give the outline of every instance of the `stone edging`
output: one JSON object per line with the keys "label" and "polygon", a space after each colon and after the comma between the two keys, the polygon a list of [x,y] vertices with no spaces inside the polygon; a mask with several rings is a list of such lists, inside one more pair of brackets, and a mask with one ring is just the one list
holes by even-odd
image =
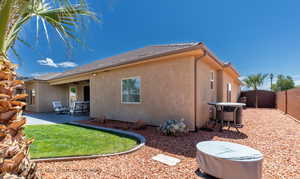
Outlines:
{"label": "stone edging", "polygon": [[90,155],[84,156],[78,156],[62,157],[48,158],[36,159],[32,159],[32,161],[37,162],[46,162],[65,161],[74,160],[91,159],[95,158],[112,156],[119,155],[127,154],[135,151],[139,149],[145,145],[146,141],[146,140],[142,135],[132,132],[120,130],[119,129],[107,128],[93,125],[85,124],[73,121],[68,123],[73,125],[90,128],[97,129],[104,131],[110,132],[127,135],[127,136],[136,138],[140,144],[127,151],[109,154]]}

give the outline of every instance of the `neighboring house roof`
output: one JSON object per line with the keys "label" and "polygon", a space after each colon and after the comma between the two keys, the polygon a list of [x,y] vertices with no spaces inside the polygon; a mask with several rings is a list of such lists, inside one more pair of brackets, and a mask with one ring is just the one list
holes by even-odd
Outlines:
{"label": "neighboring house roof", "polygon": [[185,43],[181,44],[177,44],[159,45],[148,46],[134,50],[121,54],[107,58],[95,61],[89,64],[84,65],[65,72],[53,78],[54,79],[62,78],[68,76],[70,76],[82,73],[89,72],[96,70],[104,69],[109,67],[113,67],[126,64],[133,63],[139,61],[145,60],[161,56],[169,55],[175,53],[181,53],[179,52],[190,50],[200,44],[198,43]]}

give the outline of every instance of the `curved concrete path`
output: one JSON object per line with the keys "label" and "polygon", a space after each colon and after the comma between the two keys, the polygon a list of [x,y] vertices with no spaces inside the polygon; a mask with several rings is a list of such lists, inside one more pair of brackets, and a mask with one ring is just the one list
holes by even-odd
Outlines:
{"label": "curved concrete path", "polygon": [[66,123],[79,120],[87,120],[91,118],[88,116],[80,116],[63,114],[49,113],[24,113],[23,116],[26,117],[27,121],[26,125],[32,125],[51,124],[57,124]]}

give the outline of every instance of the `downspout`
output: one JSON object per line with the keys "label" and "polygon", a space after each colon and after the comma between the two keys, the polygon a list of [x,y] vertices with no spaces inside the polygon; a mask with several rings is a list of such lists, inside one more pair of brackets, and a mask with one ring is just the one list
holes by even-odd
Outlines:
{"label": "downspout", "polygon": [[195,96],[194,99],[194,113],[195,119],[194,118],[195,133],[197,130],[197,102],[198,98],[197,93],[198,90],[197,85],[197,62],[207,56],[207,51],[203,48],[201,48],[203,51],[204,52],[203,55],[195,59],[194,68],[194,95]]}

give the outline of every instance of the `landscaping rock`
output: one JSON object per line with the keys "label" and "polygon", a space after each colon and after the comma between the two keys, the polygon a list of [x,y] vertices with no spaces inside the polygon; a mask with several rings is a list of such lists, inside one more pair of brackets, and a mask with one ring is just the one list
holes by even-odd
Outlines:
{"label": "landscaping rock", "polygon": [[146,127],[146,125],[144,121],[143,120],[139,120],[133,123],[133,127],[132,128],[136,130],[139,130],[147,128]]}
{"label": "landscaping rock", "polygon": [[[193,179],[212,178],[199,171],[197,163],[195,159],[196,153],[196,144],[201,141],[213,140],[233,142],[248,146],[259,150],[264,154],[263,169],[263,178],[269,179],[290,178],[299,178],[300,174],[300,167],[299,163],[300,149],[299,143],[300,129],[299,123],[296,122],[287,115],[283,115],[279,110],[269,109],[249,109],[243,111],[243,119],[244,127],[240,129],[241,133],[238,133],[234,130],[225,130],[221,133],[217,130],[210,132],[199,130],[196,132],[190,132],[185,136],[173,138],[167,136],[163,136],[157,131],[156,127],[147,126],[145,130],[138,131],[138,133],[144,136],[147,140],[147,144],[142,149],[132,153],[120,156],[106,157],[94,159],[57,162],[46,162],[38,163],[38,172],[45,178],[128,178],[132,179],[143,178],[169,178],[176,179],[189,178]],[[174,157],[182,161],[175,166],[167,166],[150,159],[157,154],[162,154]],[[82,123],[111,128],[117,124],[126,126],[128,124],[122,121],[115,121],[107,120],[105,124],[100,124],[95,121],[91,121],[83,120]],[[132,126],[132,123],[128,125]]]}
{"label": "landscaping rock", "polygon": [[168,120],[166,121],[158,128],[161,133],[168,136],[175,136],[180,135],[187,132],[187,128],[185,122],[184,124],[184,119],[180,119],[182,120]]}

